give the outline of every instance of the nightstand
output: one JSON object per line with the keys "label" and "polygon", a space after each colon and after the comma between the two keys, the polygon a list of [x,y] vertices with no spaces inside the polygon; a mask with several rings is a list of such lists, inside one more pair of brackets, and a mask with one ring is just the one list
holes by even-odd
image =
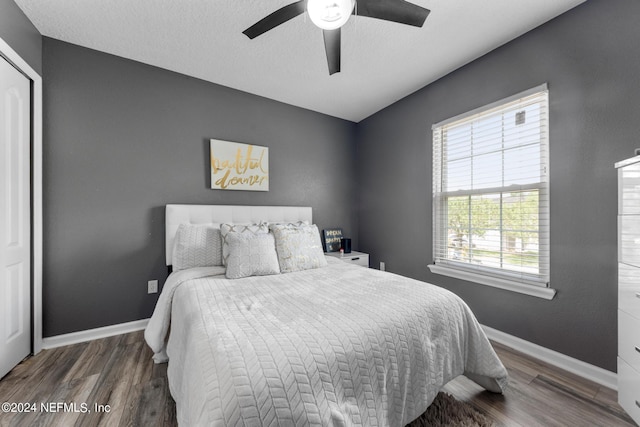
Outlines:
{"label": "nightstand", "polygon": [[365,267],[369,267],[369,254],[355,251],[351,251],[353,252],[346,254],[342,254],[339,252],[330,252],[324,254],[330,256],[331,256],[356,265]]}

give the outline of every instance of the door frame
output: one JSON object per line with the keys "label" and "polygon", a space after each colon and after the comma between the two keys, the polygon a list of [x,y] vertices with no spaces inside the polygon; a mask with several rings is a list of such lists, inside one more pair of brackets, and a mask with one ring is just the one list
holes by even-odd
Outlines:
{"label": "door frame", "polygon": [[43,235],[42,182],[42,112],[43,105],[42,88],[42,77],[7,43],[0,36],[0,55],[6,59],[15,67],[29,78],[32,83],[32,118],[31,175],[32,185],[31,189],[32,205],[32,235],[31,250],[33,259],[32,266],[32,299],[31,303],[32,309],[31,325],[32,331],[32,350],[34,355],[42,350],[43,335],[42,326],[42,283],[43,261]]}

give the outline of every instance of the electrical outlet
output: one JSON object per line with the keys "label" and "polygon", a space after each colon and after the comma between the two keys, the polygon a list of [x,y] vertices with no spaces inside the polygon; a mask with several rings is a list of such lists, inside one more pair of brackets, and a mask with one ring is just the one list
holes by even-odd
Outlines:
{"label": "electrical outlet", "polygon": [[382,262],[381,260],[380,265],[380,271],[385,271],[385,262]]}
{"label": "electrical outlet", "polygon": [[148,294],[158,293],[158,280],[151,280],[149,281],[148,282]]}

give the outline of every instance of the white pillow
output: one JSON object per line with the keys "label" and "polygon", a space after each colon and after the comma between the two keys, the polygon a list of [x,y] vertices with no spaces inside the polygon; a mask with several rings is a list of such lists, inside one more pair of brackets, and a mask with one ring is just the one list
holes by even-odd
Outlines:
{"label": "white pillow", "polygon": [[271,225],[270,228],[274,235],[277,254],[281,272],[286,273],[322,267],[326,266],[327,264],[322,248],[319,231],[316,225]]}
{"label": "white pillow", "polygon": [[235,279],[252,276],[258,276],[276,274],[280,273],[278,258],[276,253],[274,237],[271,233],[261,234],[230,232],[225,235],[229,251],[229,255],[227,259],[226,277],[230,279]]}
{"label": "white pillow", "polygon": [[309,221],[305,220],[300,220],[295,222],[273,223],[268,223],[269,227],[276,226],[294,226],[309,225]]}
{"label": "white pillow", "polygon": [[220,228],[222,243],[222,262],[225,267],[229,254],[229,249],[227,239],[226,239],[228,234],[233,232],[238,233],[246,233],[251,235],[260,234],[265,234],[269,232],[268,223],[260,223],[258,224],[221,224]]}
{"label": "white pillow", "polygon": [[177,271],[189,268],[197,267],[218,266],[222,265],[222,243],[220,229],[212,224],[180,224],[175,237],[172,257],[173,259],[173,270]]}

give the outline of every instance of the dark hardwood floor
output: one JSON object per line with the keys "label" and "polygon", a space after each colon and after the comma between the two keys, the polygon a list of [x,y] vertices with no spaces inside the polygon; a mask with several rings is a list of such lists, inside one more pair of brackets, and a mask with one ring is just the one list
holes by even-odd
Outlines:
{"label": "dark hardwood floor", "polygon": [[[154,365],[151,351],[145,343],[142,331],[44,351],[22,362],[0,381],[0,403],[8,402],[23,413],[0,412],[0,426],[176,426],[175,404],[169,393],[166,376],[166,364]],[[497,425],[530,427],[535,426],[635,426],[616,402],[617,396],[615,391],[538,361],[499,344],[493,343],[510,374],[510,385],[504,396],[487,392],[466,378],[460,377],[445,386],[445,390],[460,400],[468,402],[495,421]],[[26,408],[16,407],[25,404],[36,404],[36,411],[24,412]]]}
{"label": "dark hardwood floor", "polygon": [[531,427],[536,426],[553,427],[592,427],[637,426],[617,403],[617,392],[613,390],[523,354],[503,345],[493,342],[493,346],[509,372],[509,387],[504,395],[491,393],[464,377],[458,377],[444,387],[444,391],[451,393],[459,400],[468,402],[495,421],[497,425]]}
{"label": "dark hardwood floor", "polygon": [[[152,353],[144,341],[143,331],[132,333],[44,351],[23,361],[0,381],[0,402],[21,403],[36,403],[37,411],[20,413],[0,413],[0,426],[176,426],[175,404],[169,393],[166,375],[166,364],[155,365],[151,359]],[[58,412],[48,412],[41,410],[40,403],[49,404],[59,402],[76,403],[78,408],[60,408]],[[83,412],[82,403],[88,404],[88,412]],[[94,404],[103,405],[97,411]]]}

